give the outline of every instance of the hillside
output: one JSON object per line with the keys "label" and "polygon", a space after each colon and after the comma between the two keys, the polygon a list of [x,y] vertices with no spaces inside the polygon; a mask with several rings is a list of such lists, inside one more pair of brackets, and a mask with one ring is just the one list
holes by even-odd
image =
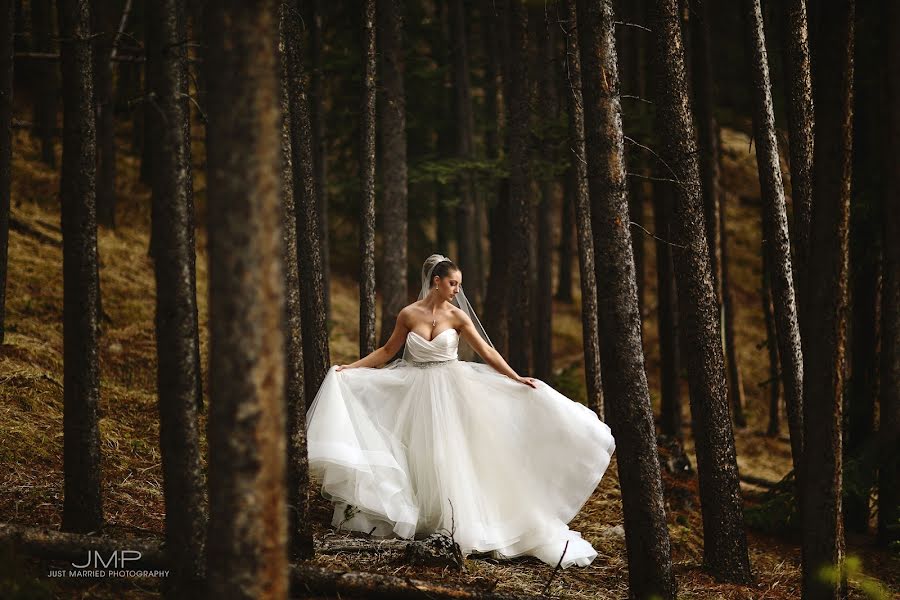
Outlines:
{"label": "hillside", "polygon": [[[62,511],[62,272],[57,191],[59,173],[42,166],[34,139],[19,130],[14,139],[14,178],[7,303],[7,337],[0,351],[0,521],[58,529]],[[152,264],[148,256],[149,189],[137,182],[138,163],[135,157],[120,152],[118,229],[99,233],[103,318],[101,342],[101,422],[106,531],[116,535],[163,535],[164,513],[155,390],[154,287]],[[760,263],[759,207],[754,158],[746,135],[727,129],[723,134],[725,158],[723,162],[732,271],[737,308],[737,338],[747,400],[748,429],[736,431],[740,473],[776,482],[791,469],[788,438],[765,438],[767,402],[761,382],[768,380],[768,354],[757,346],[766,338],[759,297]],[[799,595],[799,544],[789,539],[750,531],[751,559],[758,584],[752,589],[717,583],[701,570],[702,538],[696,478],[679,479],[666,475],[674,563],[681,598],[793,598]],[[627,575],[617,472],[614,465],[571,526],[594,544],[601,556],[588,568],[566,570],[555,577],[552,590],[567,598],[620,598],[626,593]],[[451,577],[464,581],[499,579],[498,590],[540,592],[553,569],[533,559],[522,559],[500,564],[487,560],[468,560],[468,573],[458,576],[394,563],[378,554],[356,555],[319,555],[316,564],[375,570],[425,579]],[[578,367],[581,327],[576,295],[576,306],[555,305],[554,323],[555,386],[577,398],[582,374]],[[358,317],[357,286],[351,276],[337,272],[332,283],[332,363],[356,359]],[[158,597],[154,581],[93,582],[65,580],[46,588],[51,597],[133,598]],[[643,333],[653,402],[658,402],[653,239],[645,236],[647,255],[647,306]],[[865,545],[866,541],[850,539],[847,551],[862,558],[862,570],[900,589],[900,568],[888,555]],[[32,590],[45,567],[35,562],[14,560],[0,567],[0,588],[14,580]],[[206,364],[206,260],[203,232],[198,233],[198,293],[204,373]],[[312,489],[317,539],[328,536],[331,511],[327,503]],[[862,598],[862,574],[853,576],[852,597]],[[198,212],[204,209],[202,180],[198,177]],[[748,498],[756,498],[760,489],[748,485]],[[205,439],[205,412],[201,417],[201,431]]]}

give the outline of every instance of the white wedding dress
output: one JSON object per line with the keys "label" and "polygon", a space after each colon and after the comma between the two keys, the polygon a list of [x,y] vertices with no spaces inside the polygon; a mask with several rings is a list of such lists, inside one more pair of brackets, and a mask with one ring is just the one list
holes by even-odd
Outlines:
{"label": "white wedding dress", "polygon": [[608,466],[616,444],[609,428],[587,407],[569,399],[539,380],[535,389],[504,376],[488,365],[457,360],[459,332],[448,328],[429,341],[412,331],[407,335],[407,357],[383,368],[330,369],[306,415],[310,472],[321,486],[322,495],[335,503],[332,525],[381,537],[398,536],[407,539],[455,527],[454,537],[464,554],[488,552],[497,559],[530,554],[555,567],[569,541],[561,567],[589,565],[597,555],[592,545],[566,526],[592,494]]}

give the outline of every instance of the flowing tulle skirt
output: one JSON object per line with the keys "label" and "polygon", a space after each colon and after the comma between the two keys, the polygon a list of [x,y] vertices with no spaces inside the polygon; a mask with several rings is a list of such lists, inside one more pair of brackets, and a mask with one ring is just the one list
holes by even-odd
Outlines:
{"label": "flowing tulle skirt", "polygon": [[333,525],[377,535],[410,538],[442,530],[452,532],[464,555],[487,551],[499,559],[529,554],[555,566],[569,540],[562,566],[587,565],[597,556],[593,546],[566,526],[594,491],[606,469],[616,445],[609,429],[590,409],[565,397],[542,381],[535,389],[517,382],[482,364],[459,361],[423,368],[400,361],[385,369],[358,368],[336,371],[332,366],[307,414],[310,471],[325,497],[335,502]]}

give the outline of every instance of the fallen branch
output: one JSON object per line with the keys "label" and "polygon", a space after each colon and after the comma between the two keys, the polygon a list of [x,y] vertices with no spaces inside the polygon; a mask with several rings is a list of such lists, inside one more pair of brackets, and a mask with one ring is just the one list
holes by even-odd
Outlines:
{"label": "fallen branch", "polygon": [[[325,568],[302,563],[290,566],[290,577],[293,594],[322,595],[334,596],[339,594],[354,596],[403,600],[425,598],[440,600],[531,600],[546,597],[492,591],[496,581],[486,581],[482,587],[420,580],[399,576],[357,571],[335,571]],[[105,560],[115,551],[134,550],[141,552],[141,558],[129,567],[139,569],[169,569],[170,563],[158,540],[147,538],[116,539],[108,537],[62,532],[18,525],[0,523],[0,545],[13,544],[17,552],[44,559],[83,562],[89,552],[98,551]]]}
{"label": "fallen branch", "polygon": [[316,544],[315,549],[316,553],[327,554],[352,553],[403,552],[410,540],[400,539],[389,539],[379,540],[352,538],[341,538],[333,541],[324,541]]}
{"label": "fallen branch", "polygon": [[567,540],[562,553],[557,564],[548,579],[542,592],[542,595],[546,595],[549,591],[551,583],[559,570],[560,570],[562,561],[566,553],[569,544],[569,540]]}
{"label": "fallen branch", "polygon": [[340,572],[310,565],[301,564],[291,567],[291,587],[292,595],[308,594],[333,596],[339,594],[353,595],[367,598],[399,600],[427,598],[453,600],[525,600],[547,598],[543,596],[496,592],[471,586],[463,586],[433,582],[385,574],[361,572]]}
{"label": "fallen branch", "polygon": [[768,480],[763,478],[757,477],[750,475],[740,474],[740,481],[757,486],[762,487],[769,489],[772,489],[778,486],[780,482]]}
{"label": "fallen branch", "polygon": [[58,248],[62,248],[62,242],[36,229],[24,222],[14,218],[10,217],[9,222],[9,226],[10,230],[32,238],[38,241]]}
{"label": "fallen branch", "polygon": [[82,563],[88,554],[96,551],[106,560],[115,552],[126,550],[141,552],[140,558],[129,564],[129,568],[148,569],[167,569],[167,559],[158,542],[147,539],[122,539],[56,531],[10,524],[0,524],[0,545],[12,544],[17,551],[39,558]]}

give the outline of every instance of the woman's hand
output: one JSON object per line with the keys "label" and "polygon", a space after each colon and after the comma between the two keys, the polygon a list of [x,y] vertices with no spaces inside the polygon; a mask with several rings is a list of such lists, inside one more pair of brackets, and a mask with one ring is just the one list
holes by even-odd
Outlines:
{"label": "woman's hand", "polygon": [[347,369],[354,368],[349,365],[338,365],[335,367],[335,371],[341,371],[345,369]]}
{"label": "woman's hand", "polygon": [[530,377],[526,377],[516,376],[515,380],[536,389],[538,380]]}

